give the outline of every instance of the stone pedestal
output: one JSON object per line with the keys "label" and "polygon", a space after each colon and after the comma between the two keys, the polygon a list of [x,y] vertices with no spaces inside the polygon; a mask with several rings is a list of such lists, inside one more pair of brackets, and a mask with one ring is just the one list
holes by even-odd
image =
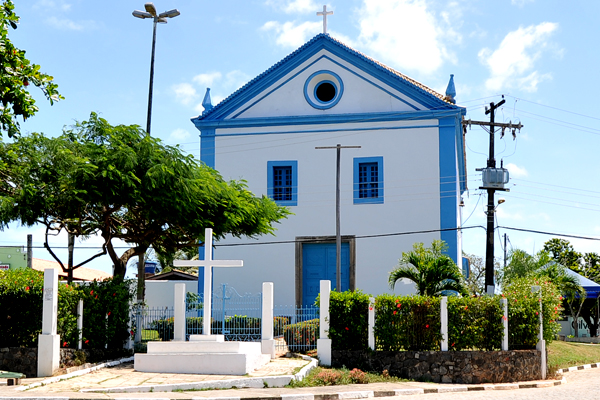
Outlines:
{"label": "stone pedestal", "polygon": [[59,367],[60,359],[60,338],[57,334],[57,306],[58,284],[58,271],[54,269],[45,269],[44,274],[43,305],[42,326],[42,334],[38,336],[38,354],[37,377],[43,377],[52,376]]}
{"label": "stone pedestal", "polygon": [[191,374],[244,375],[268,363],[272,357],[268,354],[262,354],[261,343],[257,342],[224,342],[222,335],[192,335],[189,342],[148,342],[148,354],[135,354],[134,369],[141,372],[182,373]]}

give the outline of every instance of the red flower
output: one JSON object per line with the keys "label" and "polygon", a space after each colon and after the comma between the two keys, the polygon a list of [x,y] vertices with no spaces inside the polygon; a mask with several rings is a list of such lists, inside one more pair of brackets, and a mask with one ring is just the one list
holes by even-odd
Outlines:
{"label": "red flower", "polygon": [[455,345],[455,343],[453,343],[452,342],[451,347],[454,347]]}
{"label": "red flower", "polygon": [[91,289],[90,295],[93,295],[94,291],[92,290]]}
{"label": "red flower", "polygon": [[465,310],[467,310],[468,306],[465,306]]}
{"label": "red flower", "polygon": [[373,311],[373,307],[369,307],[369,311]]}
{"label": "red flower", "polygon": [[393,311],[393,315],[396,315],[397,313],[397,311]]}
{"label": "red flower", "polygon": [[25,290],[28,291],[30,290],[30,287],[28,286],[26,286]]}
{"label": "red flower", "polygon": [[85,342],[83,343],[88,344],[89,342],[89,340],[85,340]]}
{"label": "red flower", "polygon": [[346,328],[344,329],[348,331],[350,329],[348,327],[344,327]]}
{"label": "red flower", "polygon": [[97,296],[96,294],[95,299],[98,299],[98,295]]}
{"label": "red flower", "polygon": [[66,341],[64,342],[63,343],[63,347],[67,347],[68,343]]}
{"label": "red flower", "polygon": [[397,306],[397,308],[400,308],[401,307],[401,303],[398,303]]}
{"label": "red flower", "polygon": [[110,316],[111,314],[110,310],[107,315]]}
{"label": "red flower", "polygon": [[427,324],[426,323],[425,328],[429,328],[429,324]]}
{"label": "red flower", "polygon": [[536,311],[535,314],[538,315],[540,314]]}
{"label": "red flower", "polygon": [[112,296],[116,296],[116,292],[112,294],[114,295]]}

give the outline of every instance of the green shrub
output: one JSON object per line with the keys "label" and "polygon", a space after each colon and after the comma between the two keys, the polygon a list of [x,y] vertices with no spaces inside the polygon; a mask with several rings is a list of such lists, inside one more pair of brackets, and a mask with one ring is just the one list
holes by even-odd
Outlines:
{"label": "green shrub", "polygon": [[411,350],[439,350],[441,337],[440,328],[440,297],[410,296],[396,296],[385,294],[378,296],[375,300],[376,318],[374,332],[376,339],[376,349],[388,351]]}
{"label": "green shrub", "polygon": [[332,349],[339,350],[362,350],[368,348],[368,319],[369,295],[363,293],[359,290],[354,291],[338,292],[332,291],[330,296],[329,323],[329,337],[332,341]]}
{"label": "green shrub", "polygon": [[317,341],[319,333],[319,319],[313,319],[284,326],[284,339],[288,347],[288,350],[292,352],[304,353],[308,351],[316,348]]}
{"label": "green shrub", "polygon": [[289,316],[278,316],[274,317],[274,336],[276,337],[281,336],[284,334],[284,330],[285,326],[290,324],[291,322],[291,317]]}
{"label": "green shrub", "polygon": [[448,298],[448,348],[451,350],[469,350],[473,349],[482,350],[500,350],[503,333],[503,323],[502,325],[503,312],[499,296],[488,296],[472,298],[466,297],[462,298],[453,296]]}
{"label": "green shrub", "polygon": [[562,313],[562,297],[555,285],[545,278],[518,278],[505,288],[502,296],[507,298],[508,302],[509,338],[509,349],[534,349],[538,340],[537,336],[539,332],[539,318],[540,304],[539,293],[532,293],[532,286],[540,286],[542,293],[543,336],[547,343],[551,342],[560,330],[560,326],[556,320]]}
{"label": "green shrub", "polygon": [[[43,272],[25,268],[23,269],[10,269],[6,271],[0,271],[0,337],[0,347],[36,347],[39,333],[41,335],[42,323],[43,302],[42,298],[44,281]],[[80,292],[71,286],[58,283],[58,302],[57,331],[61,338],[61,345],[66,347],[75,343],[78,337],[78,331],[76,325],[76,305],[80,297]]]}
{"label": "green shrub", "polygon": [[134,292],[133,286],[130,281],[126,281],[119,277],[115,277],[99,281],[95,280],[77,288],[81,291],[84,302],[83,332],[84,348],[105,348],[114,349],[121,348],[130,335],[128,324],[130,317],[130,303],[133,298]]}

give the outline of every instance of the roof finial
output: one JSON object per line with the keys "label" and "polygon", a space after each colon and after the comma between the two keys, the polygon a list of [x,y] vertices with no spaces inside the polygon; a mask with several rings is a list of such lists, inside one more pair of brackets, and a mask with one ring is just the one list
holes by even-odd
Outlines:
{"label": "roof finial", "polygon": [[335,12],[331,11],[327,11],[327,6],[325,5],[323,5],[323,11],[321,12],[317,12],[316,15],[319,16],[323,15],[323,33],[326,34],[327,34],[327,15],[331,15]]}
{"label": "roof finial", "polygon": [[454,104],[456,103],[455,99],[456,95],[456,93],[453,76],[451,73],[449,82],[446,91],[445,96],[446,94],[446,100]]}
{"label": "roof finial", "polygon": [[203,114],[209,111],[213,108],[213,106],[211,102],[210,92],[210,88],[207,88],[204,98],[202,102],[202,106],[204,107],[204,111]]}

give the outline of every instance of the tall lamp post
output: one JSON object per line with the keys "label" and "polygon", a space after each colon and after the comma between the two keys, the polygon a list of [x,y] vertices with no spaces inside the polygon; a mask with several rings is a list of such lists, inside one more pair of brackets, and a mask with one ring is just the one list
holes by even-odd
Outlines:
{"label": "tall lamp post", "polygon": [[150,135],[151,127],[152,96],[153,88],[154,63],[155,55],[156,29],[158,23],[167,23],[167,18],[172,18],[181,14],[177,9],[174,9],[157,14],[155,6],[150,2],[145,4],[145,11],[134,10],[132,14],[135,17],[143,19],[149,18],[153,18],[153,30],[152,49],[151,58],[150,77],[149,88],[148,105],[147,124],[146,131],[148,135]]}
{"label": "tall lamp post", "polygon": [[[157,23],[167,23],[167,18],[172,18],[181,14],[177,9],[174,9],[157,14],[156,8],[151,1],[144,5],[146,11],[135,10],[131,13],[135,17],[142,19],[153,18],[153,33],[150,74],[148,104],[147,121],[146,132],[149,137],[151,130],[152,97],[153,91],[153,85],[154,65],[155,53],[156,31]],[[137,324],[137,332],[135,339],[136,343],[141,340],[141,333],[139,315],[139,310],[144,299],[145,281],[145,254],[141,253],[138,259],[138,282],[137,295],[138,305],[137,310],[138,315]]]}

